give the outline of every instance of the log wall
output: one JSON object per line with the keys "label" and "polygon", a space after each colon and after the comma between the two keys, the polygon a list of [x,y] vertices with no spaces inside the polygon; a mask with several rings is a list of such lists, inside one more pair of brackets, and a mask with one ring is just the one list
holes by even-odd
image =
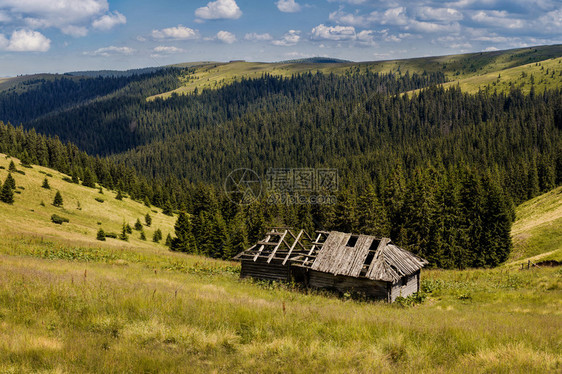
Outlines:
{"label": "log wall", "polygon": [[420,283],[420,271],[418,270],[417,272],[409,276],[406,276],[396,283],[392,285],[391,298],[391,302],[395,301],[396,297],[407,297],[419,291]]}
{"label": "log wall", "polygon": [[309,278],[308,282],[311,287],[336,290],[342,292],[358,292],[372,298],[388,300],[389,296],[390,285],[388,282],[378,281],[362,278],[356,278],[345,276],[335,276],[331,274],[313,270],[309,270]]}
{"label": "log wall", "polygon": [[252,260],[241,260],[241,279],[249,276],[254,278],[267,280],[282,281],[290,281],[290,276],[289,269],[290,265],[287,263],[286,265],[262,262],[255,262]]}

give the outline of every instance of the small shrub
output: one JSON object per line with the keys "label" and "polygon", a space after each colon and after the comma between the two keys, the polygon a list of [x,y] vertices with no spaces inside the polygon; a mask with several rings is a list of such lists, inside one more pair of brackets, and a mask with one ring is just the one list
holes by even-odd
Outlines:
{"label": "small shrub", "polygon": [[0,169],[5,170],[6,168],[4,166],[0,166]]}
{"label": "small shrub", "polygon": [[40,202],[40,206],[46,207],[45,206],[45,205],[44,201],[42,201]]}
{"label": "small shrub", "polygon": [[100,228],[97,233],[96,239],[101,241],[105,241],[106,239],[106,235],[103,229],[101,228]]}
{"label": "small shrub", "polygon": [[106,201],[102,198],[96,197],[95,200],[100,203],[104,203]]}
{"label": "small shrub", "polygon": [[67,177],[63,177],[62,180],[69,183],[74,183],[71,178]]}
{"label": "small shrub", "polygon": [[146,241],[146,236],[144,231],[141,231],[140,235],[140,239],[144,241]]}
{"label": "small shrub", "polygon": [[19,195],[20,193],[21,195],[21,191],[16,190],[14,191],[12,192]]}
{"label": "small shrub", "polygon": [[105,233],[105,237],[107,238],[111,238],[116,239],[119,237],[119,234],[112,232],[107,232],[109,233]]}
{"label": "small shrub", "polygon": [[68,223],[69,221],[69,219],[64,217],[59,216],[55,214],[54,213],[51,217],[51,221],[56,224],[62,225],[64,223]]}

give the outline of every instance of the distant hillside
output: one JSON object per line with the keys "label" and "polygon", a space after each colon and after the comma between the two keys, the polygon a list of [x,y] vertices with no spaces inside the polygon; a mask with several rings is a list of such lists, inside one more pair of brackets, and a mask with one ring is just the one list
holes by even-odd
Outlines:
{"label": "distant hillside", "polygon": [[333,58],[327,57],[313,57],[311,58],[295,59],[291,60],[287,60],[279,62],[280,63],[309,63],[324,64],[329,63],[327,64],[340,63],[351,63],[354,61]]}
{"label": "distant hillside", "polygon": [[325,73],[343,74],[348,73],[363,73],[367,71],[382,73],[437,73],[444,73],[448,81],[455,82],[461,79],[496,73],[496,78],[498,72],[519,66],[562,57],[562,45],[550,45],[499,51],[471,53],[466,54],[367,62],[353,62],[324,57],[307,59],[292,60],[275,63],[242,62],[220,63],[194,63],[173,65],[184,67],[193,67],[193,71],[185,72],[180,78],[180,87],[172,91],[152,96],[148,100],[158,97],[165,98],[170,97],[171,93],[184,94],[205,89],[217,89],[241,80],[243,78],[260,78],[264,73],[276,76],[289,77],[295,74],[319,71]]}
{"label": "distant hillside", "polygon": [[524,203],[518,207],[516,212],[517,218],[512,229],[512,233],[514,248],[510,257],[511,261],[532,259],[534,261],[539,261],[547,259],[555,259],[562,262],[562,186],[558,188],[537,197]]}
{"label": "distant hillside", "polygon": [[[167,251],[163,241],[158,244],[152,242],[153,233],[159,228],[163,233],[164,239],[168,233],[173,233],[174,217],[164,215],[160,209],[153,207],[149,208],[143,204],[127,198],[117,201],[115,192],[104,189],[102,195],[97,188],[90,188],[62,180],[68,176],[54,170],[34,165],[31,169],[21,166],[19,160],[0,154],[0,183],[4,182],[8,173],[8,166],[12,160],[22,174],[15,172],[11,173],[17,185],[13,206],[0,202],[0,235],[3,246],[16,245],[20,243],[30,243],[35,241],[70,244],[74,246],[122,248],[137,248],[163,251]],[[124,221],[133,227],[137,219],[141,220],[147,241],[140,240],[140,231],[134,231],[129,236],[129,242],[110,238],[103,242],[96,239],[97,231],[101,228],[107,233],[121,233]],[[63,207],[56,207],[52,205],[56,191],[60,191],[63,198]],[[50,217],[54,214],[67,218],[70,222],[59,225],[52,222]],[[148,213],[153,219],[150,227],[146,226],[144,217]],[[51,189],[46,189],[41,186],[46,177]]]}

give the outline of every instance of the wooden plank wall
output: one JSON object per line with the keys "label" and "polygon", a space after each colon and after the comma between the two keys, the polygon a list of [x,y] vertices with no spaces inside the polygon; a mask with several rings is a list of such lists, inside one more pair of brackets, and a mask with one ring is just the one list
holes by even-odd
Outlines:
{"label": "wooden plank wall", "polygon": [[361,278],[355,278],[344,276],[335,276],[331,274],[312,270],[309,270],[309,284],[311,287],[323,289],[331,289],[343,292],[357,292],[362,293],[369,297],[379,299],[387,300],[388,297],[387,282],[377,281]]}
{"label": "wooden plank wall", "polygon": [[420,271],[418,270],[417,272],[409,276],[405,276],[398,282],[392,285],[391,297],[391,301],[395,301],[396,297],[407,297],[419,291],[420,281]]}
{"label": "wooden plank wall", "polygon": [[255,262],[251,260],[241,260],[241,272],[240,277],[243,278],[250,276],[251,277],[259,279],[281,281],[290,281],[289,264],[286,265],[262,262]]}

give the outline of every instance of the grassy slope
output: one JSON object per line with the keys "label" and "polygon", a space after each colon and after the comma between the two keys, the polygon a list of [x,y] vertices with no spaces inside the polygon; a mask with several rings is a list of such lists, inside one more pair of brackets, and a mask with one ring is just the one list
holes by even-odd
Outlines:
{"label": "grassy slope", "polygon": [[514,225],[512,231],[514,246],[514,250],[511,256],[511,260],[515,261],[520,260],[520,262],[530,259],[535,262],[545,260],[555,260],[562,261],[562,186],[558,188],[524,203],[517,208],[517,220]]}
{"label": "grassy slope", "polygon": [[[115,201],[113,193],[105,191],[106,203],[96,203],[97,191],[64,182],[61,174],[38,167],[25,170],[26,176],[15,174],[16,183],[25,187],[13,206],[0,205],[0,372],[186,372],[319,372],[513,372],[530,373],[559,372],[562,368],[562,269],[545,268],[520,271],[511,266],[490,270],[444,271],[423,271],[424,285],[433,292],[426,302],[415,307],[402,308],[396,305],[354,301],[317,293],[294,290],[287,286],[238,280],[238,266],[232,263],[173,253],[162,246],[133,239],[128,243],[110,239],[105,243],[94,240],[98,220],[107,230],[118,231],[124,219],[132,223],[148,209],[129,200]],[[48,205],[55,193],[40,188],[44,176],[39,170],[52,173],[51,186],[60,189],[66,202],[63,210]],[[546,215],[554,209],[545,207],[536,200],[529,211],[524,205],[517,212],[528,224],[544,218],[531,218],[531,211]],[[155,213],[153,227],[162,227],[165,234],[171,227],[174,219]],[[54,212],[70,217],[71,222],[60,227],[50,223],[48,217]],[[0,165],[7,167],[9,161],[0,156]],[[0,169],[0,177],[4,180],[6,171]],[[75,209],[78,199],[83,210]]]}
{"label": "grassy slope", "polygon": [[[158,97],[167,98],[173,92],[180,94],[190,93],[197,89],[215,89],[232,83],[243,78],[256,78],[265,73],[285,77],[300,73],[321,71],[327,73],[343,74],[350,71],[363,71],[367,68],[377,72],[404,72],[417,73],[442,71],[450,81],[457,81],[461,79],[495,73],[497,79],[497,72],[506,69],[562,56],[562,45],[554,45],[502,51],[475,53],[467,54],[372,62],[325,64],[291,63],[268,63],[246,62],[220,63],[202,63],[193,75],[186,75],[181,79],[182,86],[174,91],[152,96],[149,100]],[[179,64],[178,66],[197,66],[197,64]]]}
{"label": "grassy slope", "polygon": [[[20,239],[62,243],[88,247],[109,247],[117,249],[138,248],[152,251],[156,250],[165,251],[165,246],[155,244],[150,241],[155,230],[160,228],[165,236],[173,230],[174,218],[163,215],[159,209],[147,207],[140,203],[132,201],[127,198],[121,201],[115,199],[115,192],[106,190],[101,195],[97,189],[89,188],[63,181],[64,174],[37,165],[30,169],[19,166],[18,169],[24,171],[25,175],[12,173],[18,187],[21,194],[15,194],[15,201],[13,205],[0,204],[0,237],[4,238],[4,243],[12,241],[16,243]],[[152,226],[144,229],[146,235],[149,240],[145,242],[140,240],[139,232],[134,231],[128,243],[108,238],[106,242],[96,241],[96,234],[100,226],[106,231],[120,233],[124,220],[133,226],[138,217],[142,223],[147,212],[153,217]],[[14,159],[17,166],[20,162],[14,158],[7,158],[0,153],[0,166],[6,168],[0,170],[1,183],[6,179],[9,162]],[[59,226],[54,224],[49,220],[53,213],[70,219],[70,222]],[[63,208],[57,208],[51,205],[57,190],[61,191],[64,203]],[[52,174],[48,178],[51,190],[40,187],[46,175],[39,171]],[[94,198],[102,198],[106,202],[100,203]],[[42,201],[46,206],[40,206]]]}

